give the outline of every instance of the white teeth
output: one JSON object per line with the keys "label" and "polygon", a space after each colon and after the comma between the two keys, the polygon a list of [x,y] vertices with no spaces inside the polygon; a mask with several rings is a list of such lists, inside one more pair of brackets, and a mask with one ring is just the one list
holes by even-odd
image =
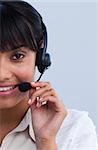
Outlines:
{"label": "white teeth", "polygon": [[8,91],[14,88],[15,87],[11,86],[9,87],[0,87],[0,92],[4,91]]}

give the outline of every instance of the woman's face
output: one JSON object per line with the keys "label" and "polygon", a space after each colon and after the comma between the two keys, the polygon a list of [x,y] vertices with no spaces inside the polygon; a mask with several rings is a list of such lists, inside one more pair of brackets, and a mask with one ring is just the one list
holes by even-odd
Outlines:
{"label": "woman's face", "polygon": [[0,52],[0,109],[9,108],[13,107],[23,100],[28,100],[29,96],[29,92],[28,91],[23,93],[18,90],[18,87],[17,87],[13,89],[13,86],[22,82],[28,81],[29,82],[33,81],[34,80],[35,68],[36,53],[32,51],[25,47],[22,47],[19,49],[8,51]]}

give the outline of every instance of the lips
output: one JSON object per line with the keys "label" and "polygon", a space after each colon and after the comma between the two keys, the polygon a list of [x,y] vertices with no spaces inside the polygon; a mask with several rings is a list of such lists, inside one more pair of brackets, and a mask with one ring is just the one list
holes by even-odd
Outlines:
{"label": "lips", "polygon": [[[0,84],[0,99],[2,97],[15,96],[18,91],[19,93],[18,87],[17,89],[17,84],[13,84],[12,82],[12,84],[10,83],[8,84]],[[3,100],[4,100],[4,99],[3,98]]]}
{"label": "lips", "polygon": [[13,85],[15,86],[8,86],[0,87],[0,92],[10,91],[11,90],[15,88],[17,86]]}

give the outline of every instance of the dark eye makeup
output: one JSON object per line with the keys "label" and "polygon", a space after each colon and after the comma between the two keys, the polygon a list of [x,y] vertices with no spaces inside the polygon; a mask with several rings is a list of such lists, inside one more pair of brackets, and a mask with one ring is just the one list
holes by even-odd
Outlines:
{"label": "dark eye makeup", "polygon": [[18,50],[20,49],[16,50],[15,50],[11,52],[11,57],[9,58],[13,61],[19,61],[23,60],[26,56],[27,52],[22,50]]}
{"label": "dark eye makeup", "polygon": [[25,56],[25,55],[19,52],[16,53],[11,56],[12,61],[13,60],[20,60],[24,58]]}

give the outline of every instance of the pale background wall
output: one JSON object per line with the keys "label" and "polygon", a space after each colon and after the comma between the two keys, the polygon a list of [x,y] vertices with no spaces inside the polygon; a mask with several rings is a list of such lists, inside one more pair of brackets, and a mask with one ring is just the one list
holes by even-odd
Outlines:
{"label": "pale background wall", "polygon": [[33,4],[34,7],[40,12],[47,27],[48,31],[49,38],[48,43],[48,50],[52,57],[52,65],[50,69],[46,71],[45,75],[43,76],[42,80],[47,81],[48,79],[56,90],[59,96],[64,102],[67,107],[81,110],[85,110],[89,112],[90,116],[93,120],[97,128],[97,134],[98,132],[98,119],[97,121],[98,112],[97,108],[98,102],[98,18],[98,2],[93,0],[76,0],[50,1],[38,0],[40,1],[25,0]]}

